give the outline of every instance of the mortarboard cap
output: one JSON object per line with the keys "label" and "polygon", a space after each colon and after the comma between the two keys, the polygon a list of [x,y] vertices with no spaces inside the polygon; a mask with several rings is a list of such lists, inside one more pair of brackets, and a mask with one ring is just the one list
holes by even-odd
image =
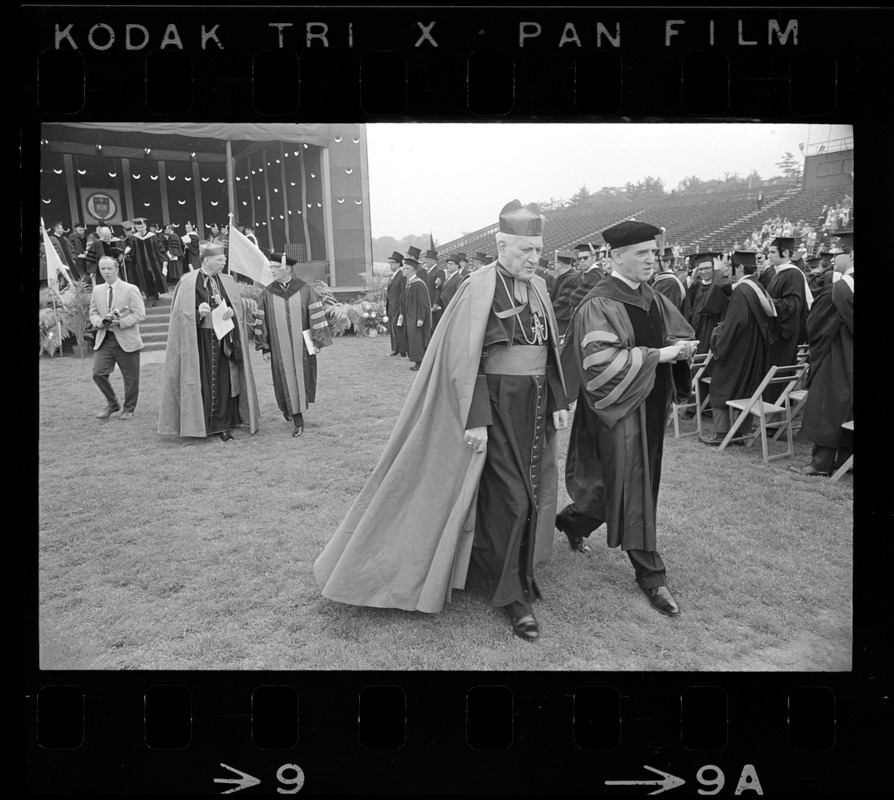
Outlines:
{"label": "mortarboard cap", "polygon": [[603,231],[602,235],[609,247],[613,249],[629,245],[637,244],[654,239],[661,233],[661,229],[653,225],[635,220],[626,220]]}
{"label": "mortarboard cap", "polygon": [[536,203],[531,203],[523,207],[519,200],[513,200],[506,204],[501,211],[499,217],[499,232],[522,236],[538,237],[543,235],[543,218]]}
{"label": "mortarboard cap", "polygon": [[595,248],[589,243],[576,244],[575,249],[579,252],[595,253]]}
{"label": "mortarboard cap", "polygon": [[73,223],[73,227],[76,228],[85,228],[87,227],[85,223],[78,221]]}
{"label": "mortarboard cap", "polygon": [[776,237],[771,241],[770,246],[776,246],[781,255],[782,250],[787,250],[794,255],[795,251],[795,238],[791,237]]}
{"label": "mortarboard cap", "polygon": [[837,234],[837,239],[836,243],[843,252],[848,252],[854,249],[854,233],[853,229],[848,231],[842,231]]}
{"label": "mortarboard cap", "polygon": [[720,255],[716,252],[709,251],[707,252],[703,252],[691,254],[689,257],[690,266],[695,267],[705,262],[709,262],[713,265],[714,259]]}
{"label": "mortarboard cap", "polygon": [[669,259],[674,258],[674,251],[672,246],[666,246],[661,254],[662,258]]}
{"label": "mortarboard cap", "polygon": [[559,253],[556,257],[557,260],[562,263],[571,265],[574,263],[575,257],[572,255],[565,253]]}
{"label": "mortarboard cap", "polygon": [[550,266],[550,262],[548,259],[540,258],[539,261],[539,265],[541,268],[548,269]]}
{"label": "mortarboard cap", "polygon": [[[268,258],[272,264],[281,265],[284,253],[280,253],[271,251],[268,254]],[[285,255],[285,261],[288,266],[293,266],[298,263],[297,259]],[[221,252],[223,252],[223,245],[217,245],[221,248]]]}
{"label": "mortarboard cap", "polygon": [[734,251],[732,258],[734,264],[746,267],[756,266],[756,251]]}
{"label": "mortarboard cap", "polygon": [[394,250],[387,260],[392,261],[399,263],[403,262],[404,258],[402,254]]}

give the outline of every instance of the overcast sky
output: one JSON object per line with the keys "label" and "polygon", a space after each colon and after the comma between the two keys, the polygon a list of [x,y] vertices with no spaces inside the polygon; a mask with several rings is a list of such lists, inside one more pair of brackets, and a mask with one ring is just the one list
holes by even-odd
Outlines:
{"label": "overcast sky", "polygon": [[432,233],[441,244],[496,221],[503,204],[515,198],[524,203],[571,197],[583,184],[592,192],[606,186],[621,186],[650,176],[663,179],[666,192],[674,189],[683,178],[694,175],[704,180],[720,178],[727,172],[746,176],[755,169],[764,179],[780,173],[775,164],[789,151],[803,164],[799,143],[812,144],[853,134],[851,126],[768,124],[554,124],[412,123],[408,124],[367,124],[372,237]]}

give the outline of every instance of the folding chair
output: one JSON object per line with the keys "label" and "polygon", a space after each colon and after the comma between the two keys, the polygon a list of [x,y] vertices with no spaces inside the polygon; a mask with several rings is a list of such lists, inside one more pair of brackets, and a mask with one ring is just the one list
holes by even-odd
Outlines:
{"label": "folding chair", "polygon": [[[701,435],[702,429],[702,413],[708,402],[709,397],[702,398],[700,383],[703,374],[714,355],[710,352],[693,355],[690,365],[693,387],[693,391],[685,402],[679,403],[673,402],[671,408],[671,418],[674,424],[675,438],[697,434]],[[685,433],[680,433],[680,413],[694,408],[697,424],[696,430]]]}
{"label": "folding chair", "polygon": [[[759,434],[762,443],[763,459],[765,464],[774,459],[793,455],[791,404],[789,395],[802,377],[807,368],[807,363],[771,367],[751,397],[727,401],[727,406],[739,412],[726,436],[717,449],[721,452],[732,440],[740,441],[748,439],[747,444],[751,446]],[[780,426],[787,432],[787,451],[769,456],[768,445],[768,429],[774,429]],[[759,432],[744,436],[734,437],[737,431],[748,416],[756,417],[759,423]],[[765,391],[771,384],[784,384],[783,390],[775,403],[770,403],[761,399]]]}
{"label": "folding chair", "polygon": [[[848,459],[832,474],[829,480],[832,482],[838,481],[853,465],[853,452]],[[842,428],[852,431],[854,430],[854,421],[850,420],[842,424]]]}
{"label": "folding chair", "polygon": [[[809,365],[795,386],[789,393],[789,397],[792,405],[791,417],[793,434],[800,430],[800,418],[804,411],[808,390],[804,386],[809,370]],[[772,439],[773,443],[777,441],[785,430],[784,426],[780,426],[776,431]],[[799,349],[798,364],[805,364],[806,360],[800,360],[800,351]],[[797,419],[799,422],[798,426],[794,424]]]}
{"label": "folding chair", "polygon": [[808,361],[809,355],[809,343],[803,343],[798,346],[796,356],[796,362],[799,364],[804,363]]}

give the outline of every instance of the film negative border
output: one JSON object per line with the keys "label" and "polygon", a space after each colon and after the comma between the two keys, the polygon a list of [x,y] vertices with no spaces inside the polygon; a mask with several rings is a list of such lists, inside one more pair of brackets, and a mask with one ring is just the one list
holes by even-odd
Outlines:
{"label": "film negative border", "polygon": [[[284,793],[449,792],[583,793],[836,794],[884,791],[891,726],[885,580],[873,567],[891,553],[880,476],[869,475],[860,494],[855,530],[854,670],[850,673],[642,673],[126,673],[42,672],[37,661],[37,576],[26,575],[25,729],[28,785],[32,792]],[[196,5],[182,8],[31,6],[21,7],[21,130],[24,177],[36,172],[41,123],[72,121],[505,121],[789,121],[854,123],[863,162],[879,176],[861,186],[867,228],[885,233],[890,225],[892,111],[884,12],[866,8],[708,9],[555,8],[237,7]],[[23,229],[34,228],[36,185],[22,180]],[[36,544],[26,543],[26,563],[35,563]],[[184,92],[164,92],[174,81]]]}

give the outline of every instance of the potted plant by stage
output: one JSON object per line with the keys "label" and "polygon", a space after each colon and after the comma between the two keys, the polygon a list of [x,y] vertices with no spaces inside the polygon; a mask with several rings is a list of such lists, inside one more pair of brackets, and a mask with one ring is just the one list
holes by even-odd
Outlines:
{"label": "potted plant by stage", "polygon": [[82,279],[73,282],[60,293],[62,318],[69,330],[75,337],[76,342],[73,348],[73,353],[76,357],[83,358],[89,357],[95,330],[90,320],[89,312],[92,292],[92,287],[89,281]]}

